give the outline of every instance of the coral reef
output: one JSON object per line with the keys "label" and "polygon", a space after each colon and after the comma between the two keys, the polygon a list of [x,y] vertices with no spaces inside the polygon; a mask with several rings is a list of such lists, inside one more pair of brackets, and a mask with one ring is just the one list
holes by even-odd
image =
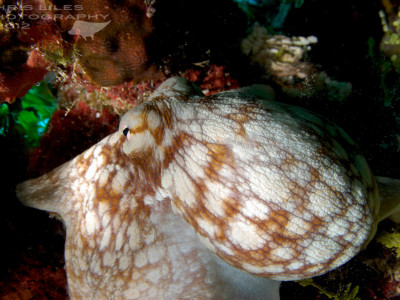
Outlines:
{"label": "coral reef", "polygon": [[281,86],[285,93],[291,96],[298,97],[304,96],[309,97],[315,94],[325,93],[326,98],[332,100],[342,101],[350,95],[352,87],[350,83],[339,82],[328,77],[326,73],[318,70],[311,62],[307,61],[307,54],[311,49],[311,45],[316,44],[318,39],[314,36],[304,37],[288,37],[280,35],[270,35],[265,28],[256,23],[250,34],[243,40],[242,45],[243,52],[251,58],[252,62],[261,66],[265,71],[265,76],[271,79]]}
{"label": "coral reef", "polygon": [[[2,291],[2,295],[1,299],[11,299],[26,300],[34,298],[49,299],[60,300],[66,297],[65,289],[66,281],[66,276],[63,268],[56,268],[51,265],[44,266],[34,257],[27,257],[23,256],[23,264],[20,269],[11,274],[8,282],[0,282],[0,290]],[[51,286],[51,289],[42,288],[46,286]]]}
{"label": "coral reef", "polygon": [[[194,63],[196,56],[190,57],[181,51],[189,45],[190,51],[197,49],[202,56],[211,45],[215,48],[215,41],[231,39],[227,34],[229,12],[222,15],[211,12],[209,21],[221,23],[217,31],[211,26],[205,30],[203,25],[187,26],[193,21],[188,19],[184,22],[171,23],[183,18],[173,7],[178,5],[185,9],[185,4],[177,0],[169,6],[153,1],[126,1],[115,4],[112,0],[92,1],[86,0],[56,1],[33,0],[20,2],[4,1],[2,8],[2,30],[5,34],[1,39],[5,46],[10,45],[28,57],[33,48],[32,59],[41,59],[40,67],[46,67],[36,76],[30,71],[15,64],[15,59],[2,65],[11,65],[0,78],[3,85],[0,101],[11,101],[17,97],[20,97],[50,69],[56,74],[57,82],[67,85],[74,85],[78,88],[91,88],[96,89],[100,86],[114,86],[133,81],[130,86],[141,81],[166,79],[163,74],[153,63],[148,54],[147,39],[152,38],[151,51],[158,64],[168,63],[162,67],[169,74],[171,67],[179,60],[179,70],[173,67],[173,72],[182,72],[182,65]],[[164,26],[158,25],[158,31],[153,39],[153,18],[157,15],[157,24],[169,22],[169,27],[164,31]],[[197,5],[196,15],[207,15],[206,4]],[[12,74],[21,74],[23,81],[16,89]],[[229,0],[225,0],[219,5],[232,9],[234,4],[226,5]],[[218,49],[212,49],[212,55],[223,53]],[[200,43],[195,45],[187,42],[188,38]],[[3,58],[8,57],[12,49],[8,48]],[[111,96],[117,98],[127,93]],[[239,30],[233,35],[236,40]],[[163,42],[162,48],[157,44]],[[241,23],[235,20],[239,27]],[[177,14],[172,19],[172,14]],[[169,46],[165,47],[166,42]]]}
{"label": "coral reef", "polygon": [[[116,6],[112,1],[38,1],[21,2],[5,1],[2,6],[1,23],[0,29],[2,33],[1,42],[8,47],[4,49],[1,57],[2,63],[0,70],[0,101],[12,101],[17,97],[21,97],[28,91],[31,86],[42,79],[49,69],[55,70],[59,79],[63,82],[73,79],[78,81],[83,85],[94,84],[104,86],[118,85],[133,79],[137,82],[147,79],[163,79],[162,73],[148,63],[145,41],[152,31],[153,1],[126,1]],[[104,28],[98,29],[92,28],[101,21],[108,21]],[[90,34],[87,39],[86,33]]]}
{"label": "coral reef", "polygon": [[45,1],[36,0],[30,0],[22,2],[8,1],[3,1],[0,11],[0,42],[2,46],[0,62],[0,102],[6,101],[11,103],[15,98],[24,96],[27,91],[37,82],[41,81],[53,63],[45,57],[47,56],[43,53],[54,51],[60,47],[61,37],[54,22],[45,15],[45,12],[39,10],[40,6],[44,5]]}
{"label": "coral reef", "polygon": [[[162,81],[160,80],[150,80],[137,83],[133,81],[110,87],[101,87],[94,85],[82,86],[73,82],[64,83],[57,94],[60,100],[60,105],[66,107],[71,107],[77,102],[81,101],[86,102],[92,109],[99,110],[105,108],[114,113],[121,115],[139,103],[143,102],[149,95],[153,91],[157,88]],[[238,88],[239,86],[238,81],[229,74],[224,66],[213,64],[206,62],[193,68],[180,72],[180,75],[186,78],[190,81],[198,85],[206,95],[211,95],[218,92]]]}
{"label": "coral reef", "polygon": [[204,94],[209,95],[223,91],[233,89],[240,88],[237,80],[231,77],[229,73],[225,71],[225,67],[216,65],[213,64],[206,68],[189,69],[182,73],[183,77],[196,84],[201,88]]}
{"label": "coral reef", "polygon": [[[8,69],[3,63],[0,71],[0,101],[13,102],[18,97],[23,97],[34,84],[42,79],[47,72],[47,68],[49,65],[38,51],[34,50],[28,54],[29,58],[21,65],[13,65],[16,61],[12,60],[7,64],[12,66]],[[2,57],[6,55],[3,51]]]}
{"label": "coral reef", "polygon": [[[145,40],[153,30],[152,21],[152,10],[151,1],[147,2],[142,0],[132,1],[124,1],[116,3],[106,0],[97,1],[85,0],[73,0],[69,1],[53,1],[54,6],[52,10],[53,16],[60,16],[55,19],[61,30],[64,34],[64,39],[73,45],[79,64],[92,81],[102,86],[108,86],[117,85],[133,79],[137,82],[151,78],[155,79],[162,75],[153,67],[147,66],[148,60],[146,51]],[[83,38],[84,31],[94,30],[92,37]],[[103,29],[93,29],[94,24],[106,23]],[[87,27],[81,29],[84,25],[75,22],[87,22]],[[77,35],[77,30],[83,31]]]}
{"label": "coral reef", "polygon": [[268,75],[273,77],[284,83],[293,84],[296,76],[299,79],[304,79],[311,76],[311,73],[314,71],[309,63],[304,62],[306,55],[311,49],[311,45],[317,43],[317,39],[315,36],[303,37],[294,37],[290,38],[280,35],[272,35],[268,34],[266,29],[258,24],[255,24],[251,32],[247,38],[242,41],[242,48],[245,54],[251,56],[253,62],[260,64],[264,67]]}
{"label": "coral reef", "polygon": [[400,69],[400,12],[399,7],[395,6],[389,1],[384,1],[384,6],[385,10],[380,10],[379,15],[381,19],[382,24],[382,28],[384,35],[380,43],[380,50],[388,57],[395,67],[396,69]]}

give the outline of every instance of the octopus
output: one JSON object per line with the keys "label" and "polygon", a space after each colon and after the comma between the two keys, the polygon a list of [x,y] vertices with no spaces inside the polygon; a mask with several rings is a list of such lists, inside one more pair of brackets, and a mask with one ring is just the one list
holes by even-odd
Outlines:
{"label": "octopus", "polygon": [[198,88],[182,78],[174,77],[167,80],[143,103],[130,110],[121,118],[118,130],[70,161],[42,176],[17,185],[17,196],[24,205],[58,214],[66,226],[65,257],[69,296],[73,299],[279,299],[279,281],[305,279],[323,274],[347,262],[366,246],[375,234],[379,213],[379,196],[376,180],[357,146],[345,132],[334,124],[304,109],[266,99],[260,85],[204,96]]}

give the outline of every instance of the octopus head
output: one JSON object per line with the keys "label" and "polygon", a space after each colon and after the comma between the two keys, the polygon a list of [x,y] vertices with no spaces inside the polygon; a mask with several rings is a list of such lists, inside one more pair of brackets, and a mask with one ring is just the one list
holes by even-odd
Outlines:
{"label": "octopus head", "polygon": [[157,139],[160,126],[161,128],[162,119],[157,109],[150,104],[143,104],[145,105],[140,105],[129,111],[122,117],[120,124],[119,131],[127,138],[123,144],[123,152],[131,158],[135,158],[140,157],[141,153],[152,152],[159,143]]}

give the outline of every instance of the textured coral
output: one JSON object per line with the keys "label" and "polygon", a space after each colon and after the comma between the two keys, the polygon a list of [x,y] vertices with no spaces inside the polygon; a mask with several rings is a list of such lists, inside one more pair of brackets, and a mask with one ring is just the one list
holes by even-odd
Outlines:
{"label": "textured coral", "polygon": [[36,51],[32,51],[29,56],[28,60],[23,64],[21,66],[13,67],[10,71],[6,70],[0,71],[0,102],[5,101],[9,102],[13,102],[16,97],[21,97],[25,95],[28,90],[32,87],[32,85],[41,80],[47,72],[48,72],[46,68],[48,64],[43,58],[40,53]]}
{"label": "textured coral", "polygon": [[[388,56],[398,71],[400,67],[400,13],[399,8],[392,7],[392,9],[386,8],[389,10],[387,17],[384,12],[380,10],[379,14],[381,18],[382,24],[382,28],[384,32],[384,35],[381,41],[380,46],[380,50],[387,56]],[[394,11],[399,11],[395,14]]]}
{"label": "textured coral", "polygon": [[1,2],[4,8],[0,11],[2,19],[0,25],[0,42],[2,45],[0,62],[0,101],[12,102],[17,97],[21,97],[37,82],[41,80],[48,71],[51,64],[42,54],[47,51],[53,51],[59,48],[61,37],[55,24],[52,19],[44,18],[40,18],[47,12],[39,10],[39,7],[45,5],[43,0],[29,0],[24,2],[7,1]]}
{"label": "textured coral", "polygon": [[253,63],[257,64],[265,70],[265,77],[270,78],[279,85],[280,85],[285,93],[291,96],[301,97],[304,96],[308,97],[315,94],[322,95],[330,100],[344,101],[350,95],[352,88],[351,83],[340,82],[333,80],[324,72],[320,72],[311,62],[307,61],[307,54],[311,49],[311,45],[316,44],[318,39],[314,36],[304,37],[288,37],[280,35],[270,35],[264,27],[256,24],[247,38],[243,40],[242,45],[243,52],[249,56]]}
{"label": "textured coral", "polygon": [[116,2],[105,0],[98,1],[84,0],[76,0],[72,1],[54,1],[55,7],[64,8],[60,11],[53,10],[54,14],[63,15],[56,19],[63,33],[70,31],[76,20],[99,23],[110,21],[109,25],[94,34],[93,38],[84,38],[79,35],[63,35],[66,40],[74,44],[74,48],[79,58],[79,62],[86,74],[96,83],[103,86],[117,85],[133,79],[137,82],[146,79],[160,77],[161,73],[156,72],[155,68],[147,66],[147,58],[145,40],[152,31],[151,7],[142,0]]}
{"label": "textured coral", "polygon": [[[137,83],[131,81],[116,86],[106,87],[100,87],[96,85],[90,84],[83,87],[73,82],[64,83],[62,87],[59,91],[59,97],[63,105],[68,107],[72,105],[76,102],[83,101],[93,108],[99,110],[106,108],[120,115],[133,107],[137,104],[142,102],[161,84],[162,80],[150,80]],[[190,81],[198,85],[206,95],[209,95],[226,90],[234,89],[239,87],[238,81],[229,74],[224,66],[214,64],[210,65],[207,64],[181,72],[182,76],[186,78]]]}
{"label": "textured coral", "polygon": [[[41,80],[51,64],[57,71],[64,82],[70,77],[76,76],[85,79],[89,78],[94,82],[103,86],[117,85],[132,79],[138,82],[144,79],[162,79],[162,74],[153,67],[148,65],[145,44],[145,40],[152,31],[152,23],[151,18],[153,10],[151,1],[127,1],[117,4],[112,1],[71,1],[67,2],[59,1],[50,2],[42,0],[31,0],[22,2],[6,1],[2,3],[6,9],[2,10],[1,41],[6,49],[2,53],[0,72],[0,101],[12,101],[17,97],[23,96],[33,84]],[[111,21],[108,26],[87,39],[79,35],[74,35],[70,32],[76,21],[87,21],[92,22]],[[78,59],[81,69],[76,66],[76,59]],[[39,51],[30,52],[33,47]],[[83,79],[82,84],[88,84]]]}
{"label": "textured coral", "polygon": [[266,70],[266,74],[281,82],[291,84],[297,79],[303,80],[310,76],[313,69],[309,63],[304,62],[307,52],[311,50],[311,45],[317,43],[317,38],[313,36],[306,37],[294,37],[290,38],[280,35],[272,35],[268,34],[266,29],[260,25],[256,24],[247,38],[242,42],[242,46],[244,53],[251,56],[253,62],[260,64]]}
{"label": "textured coral", "polygon": [[183,77],[194,83],[198,85],[206,95],[211,95],[222,91],[239,88],[239,84],[235,79],[231,77],[229,73],[225,72],[225,67],[223,66],[213,64],[208,68],[196,69],[192,69],[188,70],[183,73]]}
{"label": "textured coral", "polygon": [[[24,264],[21,265],[20,269],[14,271],[11,275],[6,284],[0,282],[0,288],[1,292],[0,297],[2,299],[10,299],[26,300],[34,298],[49,299],[58,300],[65,299],[65,291],[66,275],[63,268],[55,269],[52,265],[43,266],[32,258],[24,257]],[[51,290],[43,289],[43,287],[48,285],[52,286]]]}
{"label": "textured coral", "polygon": [[25,95],[28,90],[32,87],[32,85],[41,80],[47,72],[48,63],[44,60],[40,53],[34,50],[30,53],[27,61],[21,65],[17,66],[14,66],[8,70],[4,70],[0,71],[0,102],[2,101],[13,102],[16,97],[21,97]]}
{"label": "textured coral", "polygon": [[156,81],[150,80],[148,81],[143,81],[139,83],[135,83],[132,81],[115,86],[109,87],[101,87],[97,85],[90,84],[83,87],[79,84],[73,83],[64,84],[59,91],[59,97],[61,100],[62,105],[68,107],[79,101],[84,101],[91,107],[97,110],[105,108],[119,115],[124,113],[138,103],[142,102],[162,81]]}

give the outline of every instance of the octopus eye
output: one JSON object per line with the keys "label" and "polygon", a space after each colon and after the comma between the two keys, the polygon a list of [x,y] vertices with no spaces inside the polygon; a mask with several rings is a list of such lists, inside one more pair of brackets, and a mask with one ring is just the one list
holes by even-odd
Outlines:
{"label": "octopus eye", "polygon": [[127,137],[127,136],[129,132],[129,128],[128,127],[123,130],[123,134]]}

